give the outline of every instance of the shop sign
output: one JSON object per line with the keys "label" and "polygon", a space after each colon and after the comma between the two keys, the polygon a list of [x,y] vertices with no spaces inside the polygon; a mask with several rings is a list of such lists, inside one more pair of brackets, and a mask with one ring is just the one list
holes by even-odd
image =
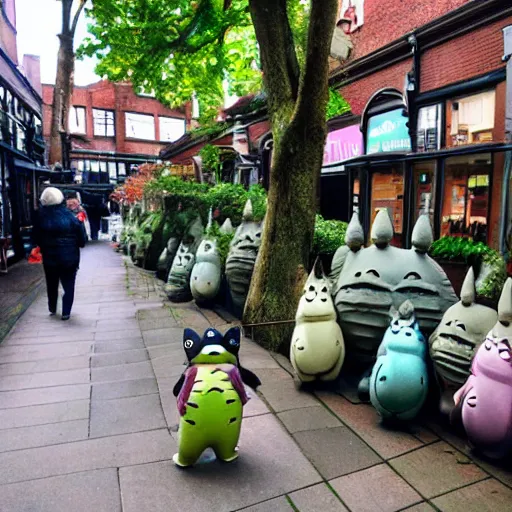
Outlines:
{"label": "shop sign", "polygon": [[333,131],[328,134],[324,151],[323,166],[344,161],[345,160],[362,155],[363,151],[363,140],[359,125],[355,125]]}
{"label": "shop sign", "polygon": [[407,125],[408,117],[403,116],[403,108],[376,115],[369,119],[367,133],[367,154],[398,151],[407,151],[411,150],[411,143]]}

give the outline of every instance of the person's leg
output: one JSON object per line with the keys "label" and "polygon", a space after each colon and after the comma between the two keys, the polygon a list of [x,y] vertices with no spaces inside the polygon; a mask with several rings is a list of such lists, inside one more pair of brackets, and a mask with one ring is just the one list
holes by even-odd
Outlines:
{"label": "person's leg", "polygon": [[45,277],[46,279],[48,302],[48,307],[51,314],[55,314],[57,309],[59,278],[58,267],[44,266]]}
{"label": "person's leg", "polygon": [[62,284],[64,290],[62,312],[62,319],[65,320],[69,318],[74,300],[74,296],[75,282],[77,269],[62,269],[60,273],[60,280]]}

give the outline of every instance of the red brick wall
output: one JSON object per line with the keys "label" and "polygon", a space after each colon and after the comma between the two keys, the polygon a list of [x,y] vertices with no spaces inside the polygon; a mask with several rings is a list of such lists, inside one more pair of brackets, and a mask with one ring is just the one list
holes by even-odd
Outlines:
{"label": "red brick wall", "polygon": [[403,90],[405,77],[406,72],[410,70],[412,66],[412,58],[404,61],[341,88],[339,92],[350,104],[352,113],[356,115],[361,115],[363,110],[371,96],[380,89],[390,87],[396,88],[401,91]]}
{"label": "red brick wall", "polygon": [[502,28],[512,23],[512,16],[465,35],[452,40],[444,44],[428,50],[422,54],[421,65],[421,81],[420,86],[422,92],[435,89],[457,82],[472,78],[500,68],[505,65],[501,60],[503,53],[503,41]]}
{"label": "red brick wall", "polygon": [[[185,119],[188,127],[190,120],[190,108],[186,107],[174,110],[166,107],[154,98],[142,97],[135,94],[131,85],[127,83],[119,83],[115,84],[107,81],[102,81],[85,87],[75,87],[72,100],[73,106],[86,106],[86,141],[74,139],[73,148],[87,149],[103,151],[116,151],[120,153],[156,155],[168,144],[155,141],[146,141],[126,139],[125,134],[125,112],[133,112],[153,115],[155,119],[155,134],[158,141],[160,135],[158,116],[181,118]],[[93,133],[93,108],[115,111],[116,133],[115,138],[95,137]],[[53,85],[43,85],[43,131],[46,138],[50,136],[51,106],[53,99]]]}

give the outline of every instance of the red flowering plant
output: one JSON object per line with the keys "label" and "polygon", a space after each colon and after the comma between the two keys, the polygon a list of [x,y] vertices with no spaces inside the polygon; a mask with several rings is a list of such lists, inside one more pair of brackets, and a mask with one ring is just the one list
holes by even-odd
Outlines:
{"label": "red flowering plant", "polygon": [[150,182],[157,179],[164,170],[166,166],[159,164],[143,164],[136,173],[127,178],[124,184],[116,189],[110,196],[112,200],[122,204],[132,205],[143,200],[145,186]]}

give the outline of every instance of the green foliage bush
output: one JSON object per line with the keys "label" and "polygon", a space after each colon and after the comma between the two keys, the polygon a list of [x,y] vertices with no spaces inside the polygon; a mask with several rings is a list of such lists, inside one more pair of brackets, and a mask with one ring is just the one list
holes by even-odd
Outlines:
{"label": "green foliage bush", "polygon": [[344,244],[346,231],[348,223],[336,220],[326,220],[320,215],[316,215],[313,249],[313,253],[316,255],[325,255],[332,256],[340,246]]}
{"label": "green foliage bush", "polygon": [[478,295],[485,297],[494,301],[498,301],[507,276],[505,261],[499,253],[482,242],[476,242],[469,238],[447,236],[435,241],[430,250],[430,255],[440,261],[449,261],[463,263],[474,266],[477,276],[476,287]]}
{"label": "green foliage bush", "polygon": [[215,239],[217,242],[217,247],[219,251],[221,262],[222,267],[224,267],[228,255],[230,244],[234,236],[234,232],[232,233],[224,233],[220,231],[220,227],[217,222],[213,222],[211,226],[206,230],[205,236],[210,239]]}

